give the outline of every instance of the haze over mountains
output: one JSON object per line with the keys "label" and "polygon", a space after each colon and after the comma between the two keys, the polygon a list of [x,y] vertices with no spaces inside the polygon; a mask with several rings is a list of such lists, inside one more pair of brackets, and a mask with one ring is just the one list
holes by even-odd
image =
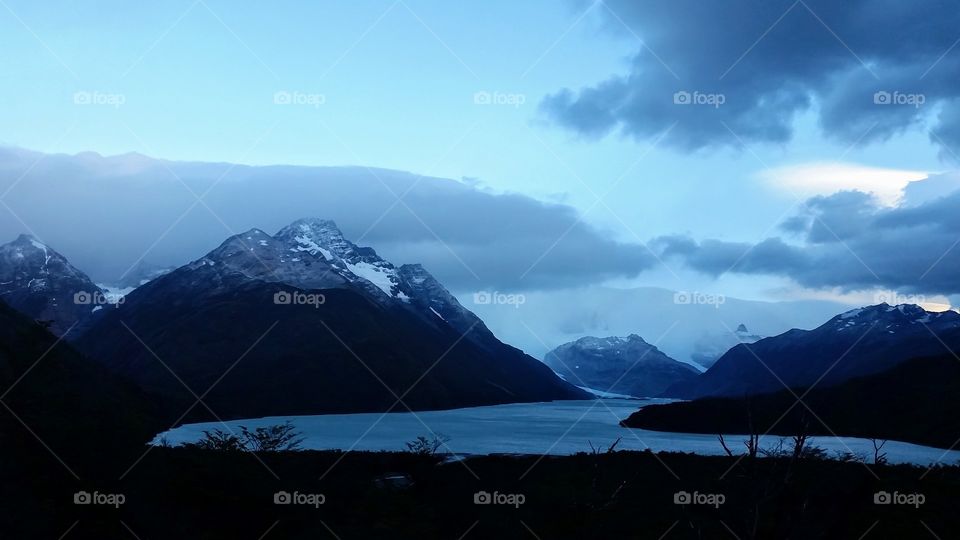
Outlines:
{"label": "haze over mountains", "polygon": [[737,330],[742,323],[749,329],[743,337],[777,335],[794,328],[811,329],[820,325],[838,313],[850,309],[849,305],[833,301],[807,300],[776,302],[753,301],[723,296],[723,305],[683,302],[682,293],[655,287],[618,288],[599,286],[590,286],[559,291],[539,291],[525,292],[523,305],[487,303],[471,305],[472,310],[482,318],[500,338],[539,358],[557,346],[587,336],[623,336],[636,333],[671,357],[701,369],[704,359],[714,360],[739,341]]}

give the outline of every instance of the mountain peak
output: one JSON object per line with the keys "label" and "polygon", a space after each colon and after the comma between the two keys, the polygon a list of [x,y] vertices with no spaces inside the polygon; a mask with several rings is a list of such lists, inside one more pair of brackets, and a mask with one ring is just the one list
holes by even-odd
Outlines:
{"label": "mountain peak", "polygon": [[869,323],[884,322],[888,323],[907,322],[927,322],[946,318],[952,320],[955,312],[936,312],[928,311],[921,306],[914,304],[901,304],[893,306],[885,303],[850,310],[834,317],[833,322],[850,326],[859,323]]}
{"label": "mountain peak", "polygon": [[34,318],[53,321],[52,331],[59,334],[88,315],[100,305],[96,303],[102,298],[102,291],[82,272],[71,265],[64,256],[29,234],[20,234],[15,240],[0,246],[0,294],[8,304]]}
{"label": "mountain peak", "polygon": [[333,220],[315,217],[304,217],[296,220],[289,225],[289,227],[300,227],[303,231],[302,227],[308,227],[315,230],[331,230],[340,233],[340,229]]}
{"label": "mountain peak", "polygon": [[269,235],[260,229],[256,228],[252,228],[248,230],[237,235],[236,236],[245,238],[250,239],[254,239],[258,237],[269,237]]}
{"label": "mountain peak", "polygon": [[22,246],[31,246],[38,249],[48,249],[47,246],[32,235],[24,233],[21,233],[11,244]]}
{"label": "mountain peak", "polygon": [[334,221],[326,219],[314,218],[301,218],[281,229],[275,236],[278,240],[285,241],[294,245],[296,250],[308,252],[312,255],[321,254],[328,260],[332,259],[331,254],[343,258],[347,258],[356,251],[356,246],[347,240]]}

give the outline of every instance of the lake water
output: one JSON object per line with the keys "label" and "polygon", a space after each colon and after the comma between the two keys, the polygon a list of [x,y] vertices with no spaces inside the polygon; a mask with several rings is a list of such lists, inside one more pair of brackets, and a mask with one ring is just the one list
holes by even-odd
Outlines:
{"label": "lake water", "polygon": [[[450,438],[444,451],[462,455],[500,453],[517,454],[550,454],[563,455],[590,450],[590,444],[605,448],[621,437],[618,449],[691,452],[708,455],[721,455],[723,451],[715,435],[660,432],[622,428],[617,423],[642,406],[665,400],[603,399],[597,400],[503,405],[411,413],[370,413],[258,418],[225,422],[232,430],[241,425],[252,428],[291,421],[305,438],[303,445],[305,449],[379,450],[396,451],[405,449],[404,443],[422,435],[442,434]],[[891,463],[911,463],[926,465],[937,463],[954,464],[960,461],[960,451],[948,451],[890,440],[883,449]],[[216,422],[184,425],[161,434],[156,438],[173,445],[197,441],[205,430],[225,429],[224,425]],[[811,443],[826,449],[832,456],[836,450],[873,455],[872,445],[868,440],[843,437],[814,437]],[[742,449],[743,436],[729,435],[726,442],[735,451]],[[768,436],[761,443],[765,448],[776,444],[780,437]]]}

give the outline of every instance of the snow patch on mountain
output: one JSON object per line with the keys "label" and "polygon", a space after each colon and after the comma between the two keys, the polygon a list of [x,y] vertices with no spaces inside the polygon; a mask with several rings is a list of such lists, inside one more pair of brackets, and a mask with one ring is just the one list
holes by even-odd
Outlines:
{"label": "snow patch on mountain", "polygon": [[374,284],[385,293],[391,296],[395,296],[391,290],[395,285],[397,280],[395,271],[391,268],[386,268],[363,261],[356,263],[346,263],[347,268],[354,274]]}

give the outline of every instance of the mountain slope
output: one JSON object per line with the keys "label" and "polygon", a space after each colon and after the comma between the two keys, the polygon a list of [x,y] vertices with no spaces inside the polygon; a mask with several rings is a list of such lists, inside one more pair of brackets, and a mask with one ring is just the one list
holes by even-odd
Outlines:
{"label": "mountain slope", "polygon": [[[160,423],[152,405],[134,385],[122,380],[78,354],[69,344],[53,335],[42,326],[0,301],[0,385],[4,407],[0,409],[0,439],[4,440],[5,461],[22,452],[47,461],[46,468],[58,468],[56,461],[42,446],[47,446],[66,462],[73,455],[104,463],[103,455],[121,447],[141,452],[145,443],[160,429],[167,426]],[[31,433],[43,440],[42,445]]]}
{"label": "mountain slope", "polygon": [[915,305],[891,306],[884,304],[852,310],[836,316],[823,325],[811,331],[792,330],[778,336],[762,339],[752,344],[739,344],[728,351],[706,372],[694,380],[675,384],[665,392],[665,396],[689,399],[710,396],[737,396],[777,391],[788,387],[805,387],[817,383],[825,387],[855,377],[881,372],[909,358],[941,354],[960,345],[960,314],[950,311],[938,313],[928,312]]}
{"label": "mountain slope", "polygon": [[339,412],[433,409],[511,402],[582,398],[588,395],[559,379],[544,364],[500,342],[420,267],[395,267],[368,248],[358,248],[344,239],[332,222],[311,219],[295,222],[272,237],[257,229],[230,238],[204,257],[145,284],[129,295],[121,309],[106,312],[78,342],[84,351],[164,398],[170,408],[186,411],[201,395],[209,408],[194,406],[186,420]]}
{"label": "mountain slope", "polygon": [[606,392],[642,397],[657,396],[674,383],[691,380],[699,374],[692,366],[674,360],[635,334],[624,337],[585,337],[558,347],[545,356],[545,363],[570,382]]}
{"label": "mountain slope", "polygon": [[71,265],[61,254],[30,236],[21,234],[17,239],[0,247],[0,299],[35,320],[48,321],[51,331],[60,335],[75,324],[83,322],[96,310],[105,304],[103,291],[82,272]]}
{"label": "mountain slope", "polygon": [[[743,398],[705,398],[688,402],[646,406],[623,422],[624,426],[661,431],[705,433],[750,433],[750,421],[758,432],[788,436],[804,431],[814,435],[833,435],[888,439],[946,448],[954,447],[960,439],[960,363],[952,354],[909,360],[881,373],[852,379],[834,386],[814,389],[804,396],[804,391],[798,390],[796,395],[786,390]],[[796,403],[798,396],[802,396],[804,405]]]}

